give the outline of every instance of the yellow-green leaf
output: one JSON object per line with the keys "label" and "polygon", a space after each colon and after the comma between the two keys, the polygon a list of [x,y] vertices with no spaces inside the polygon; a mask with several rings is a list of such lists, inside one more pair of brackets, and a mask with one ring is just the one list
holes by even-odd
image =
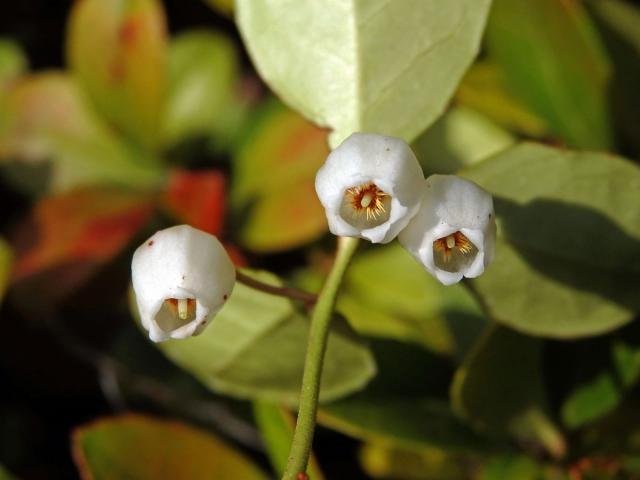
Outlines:
{"label": "yellow-green leaf", "polygon": [[496,63],[483,60],[475,63],[468,71],[461,83],[456,93],[456,100],[462,105],[473,109],[486,115],[497,123],[511,131],[522,133],[529,137],[541,137],[547,135],[549,129],[544,120],[531,111],[508,90],[503,69]]}
{"label": "yellow-green leaf", "polygon": [[612,129],[608,106],[610,66],[599,37],[587,14],[578,0],[495,0],[487,28],[488,51],[491,57],[498,62],[503,70],[507,84],[520,100],[547,122],[552,130],[571,146],[587,148],[608,149],[612,143]]}
{"label": "yellow-green leaf", "polygon": [[[287,463],[295,426],[295,419],[292,413],[283,407],[277,406],[267,402],[257,401],[253,403],[254,416],[262,437],[265,444],[266,452],[277,475],[280,476],[285,470]],[[316,458],[312,455],[310,459],[308,469],[310,478],[317,480],[324,480],[324,476],[320,470]]]}
{"label": "yellow-green leaf", "polygon": [[412,147],[421,163],[426,175],[433,174],[454,174],[460,169],[500,152],[515,143],[514,137],[480,113],[465,107],[458,106],[453,108],[446,113],[430,128],[413,143]]}
{"label": "yellow-green leaf", "polygon": [[200,136],[208,136],[224,127],[220,125],[229,120],[233,94],[239,80],[239,69],[237,53],[232,42],[224,36],[205,30],[188,32],[173,39],[169,48],[169,82],[167,102],[163,120],[163,144],[174,145],[191,137]]}
{"label": "yellow-green leaf", "polygon": [[181,480],[239,479],[248,480],[266,480],[267,476],[242,455],[229,447],[209,433],[176,421],[170,421],[137,415],[127,415],[116,417],[104,418],[76,429],[73,434],[72,443],[74,460],[83,480],[127,479],[132,480],[156,480],[162,478]]}
{"label": "yellow-green leaf", "polygon": [[261,252],[279,251],[301,246],[317,238],[328,229],[324,210],[315,193],[315,176],[329,152],[326,142],[326,132],[320,129],[277,102],[270,102],[265,107],[234,158],[234,172],[232,188],[232,206],[236,215],[240,220],[240,240],[248,249]]}
{"label": "yellow-green leaf", "polygon": [[51,189],[57,191],[68,190],[78,185],[95,184],[114,184],[132,187],[148,188],[160,183],[164,173],[146,157],[122,142],[95,114],[87,104],[86,99],[74,80],[61,72],[47,72],[25,77],[12,84],[6,91],[6,102],[0,110],[0,161],[17,160],[32,162],[53,160]]}
{"label": "yellow-green leaf", "polygon": [[166,27],[162,4],[157,0],[84,0],[74,3],[68,27],[67,55],[71,68],[97,108],[110,121],[138,143],[148,147],[156,145],[160,119],[164,106],[166,75]]}
{"label": "yellow-green leaf", "polygon": [[0,95],[2,95],[2,88],[4,83],[15,79],[25,72],[28,68],[28,60],[23,52],[17,44],[11,41],[0,38]]}
{"label": "yellow-green leaf", "polygon": [[333,129],[330,142],[334,147],[354,131],[372,131],[401,137],[410,142],[441,114],[465,71],[476,55],[491,0],[324,0],[320,1],[236,0],[236,19],[250,54],[261,76],[284,101],[316,123]]}

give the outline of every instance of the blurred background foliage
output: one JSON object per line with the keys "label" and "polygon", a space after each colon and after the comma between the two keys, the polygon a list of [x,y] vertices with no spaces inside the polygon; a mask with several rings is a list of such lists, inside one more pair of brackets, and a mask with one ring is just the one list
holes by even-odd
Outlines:
{"label": "blurred background foliage", "polygon": [[[494,0],[483,32],[488,0],[363,2],[356,18],[344,17],[339,1],[287,3],[266,11],[263,0],[237,0],[237,28],[233,0],[25,0],[4,5],[0,21],[0,385],[0,478],[273,478],[279,476],[288,455],[308,329],[307,306],[238,286],[226,307],[201,337],[151,346],[132,320],[128,265],[133,249],[157,228],[184,222],[220,237],[237,265],[265,282],[317,291],[329,269],[333,243],[314,189],[314,175],[333,145],[354,129],[378,130],[410,140],[427,173],[460,173],[494,194],[499,231],[496,261],[482,278],[445,289],[396,244],[360,250],[347,276],[329,344],[311,478],[440,479],[640,479],[640,331],[637,325],[640,295],[640,7],[628,0]],[[340,25],[356,20],[360,44],[349,43]],[[344,65],[326,52],[336,48],[345,59]],[[412,55],[419,59],[403,70],[401,61]]]}

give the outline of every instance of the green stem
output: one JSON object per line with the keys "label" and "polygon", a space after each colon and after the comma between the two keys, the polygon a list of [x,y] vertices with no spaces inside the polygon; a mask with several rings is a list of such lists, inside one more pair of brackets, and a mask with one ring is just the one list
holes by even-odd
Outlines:
{"label": "green stem", "polygon": [[282,478],[284,480],[297,480],[305,477],[314,433],[324,355],[338,290],[350,260],[357,247],[358,240],[353,238],[339,237],[338,242],[338,248],[334,265],[320,294],[312,314],[299,406],[297,421],[286,470]]}

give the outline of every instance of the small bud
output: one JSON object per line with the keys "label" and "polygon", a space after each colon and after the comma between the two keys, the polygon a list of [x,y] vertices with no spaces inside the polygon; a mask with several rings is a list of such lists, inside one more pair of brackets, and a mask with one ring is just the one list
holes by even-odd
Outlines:
{"label": "small bud", "polygon": [[432,175],[425,182],[420,209],[416,215],[398,237],[401,244],[432,274],[443,284],[448,285],[456,283],[464,277],[473,278],[481,275],[494,258],[496,228],[492,196],[472,182],[452,175]]}
{"label": "small bud", "polygon": [[179,225],[157,232],[137,249],[132,258],[132,281],[142,325],[149,333],[150,339],[156,342],[174,338],[186,338],[200,333],[223,305],[234,287],[235,279],[235,268],[224,248],[214,236],[186,225]]}
{"label": "small bud", "polygon": [[418,209],[422,186],[424,179],[422,170],[415,156],[407,144],[399,138],[367,133],[354,133],[330,154],[325,163],[317,173],[315,185],[318,196],[325,209],[330,231],[335,235],[364,238],[374,243],[386,243],[392,240],[405,226]]}

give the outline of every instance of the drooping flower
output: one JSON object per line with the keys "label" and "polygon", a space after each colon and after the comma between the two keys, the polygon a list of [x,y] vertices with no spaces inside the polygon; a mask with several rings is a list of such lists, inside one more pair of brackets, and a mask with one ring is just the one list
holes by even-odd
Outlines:
{"label": "drooping flower", "polygon": [[179,225],[156,232],[135,251],[132,261],[132,281],[142,325],[148,332],[151,340],[157,342],[173,338],[184,338],[199,334],[222,307],[231,293],[235,283],[235,268],[223,246],[214,236],[186,225]]}
{"label": "drooping flower", "polygon": [[471,181],[452,175],[432,175],[425,181],[420,209],[408,225],[398,237],[401,244],[432,274],[443,284],[450,285],[460,281],[464,277],[473,278],[482,274],[494,258],[496,229],[493,201],[491,195]]}
{"label": "drooping flower", "polygon": [[315,185],[318,196],[325,209],[330,231],[335,235],[364,238],[374,243],[386,243],[392,240],[407,224],[418,208],[424,176],[421,168],[414,154],[406,143],[398,138],[368,133],[354,133],[330,154],[325,163],[317,173]]}

